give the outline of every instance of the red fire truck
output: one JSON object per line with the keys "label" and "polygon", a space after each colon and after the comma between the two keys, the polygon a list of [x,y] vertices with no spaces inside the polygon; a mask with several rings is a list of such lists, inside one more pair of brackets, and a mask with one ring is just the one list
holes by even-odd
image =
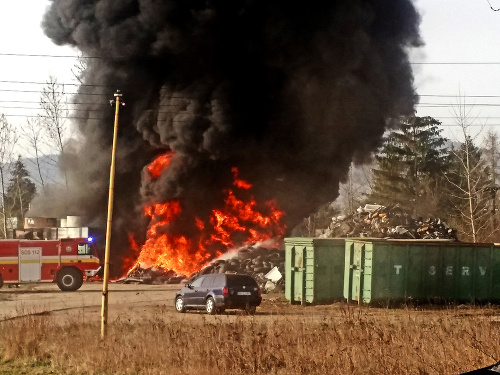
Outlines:
{"label": "red fire truck", "polygon": [[56,282],[59,288],[64,291],[74,291],[80,288],[85,277],[95,276],[100,269],[100,262],[94,244],[90,238],[70,238],[54,240],[0,240],[0,289],[4,283],[17,284],[31,282]]}

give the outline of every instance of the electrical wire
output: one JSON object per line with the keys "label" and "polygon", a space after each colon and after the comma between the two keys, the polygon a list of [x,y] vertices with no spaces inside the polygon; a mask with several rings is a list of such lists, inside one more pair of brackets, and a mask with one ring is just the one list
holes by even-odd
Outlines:
{"label": "electrical wire", "polygon": [[32,57],[53,58],[63,58],[84,59],[101,59],[104,57],[94,56],[87,56],[77,55],[79,56],[71,55],[55,55],[39,54],[17,53],[0,53],[0,56],[11,57]]}
{"label": "electrical wire", "polygon": [[493,7],[490,2],[491,1],[487,0],[488,3],[491,9],[491,10],[496,11],[500,11],[500,7],[499,9],[493,8]]}
{"label": "electrical wire", "polygon": [[[87,120],[108,121],[110,118],[98,117],[88,117],[66,116],[61,116],[58,118],[62,119],[83,120]],[[484,124],[470,124],[467,126],[478,127],[476,126],[487,127],[495,127],[500,126],[500,123],[494,123],[490,124],[486,123]],[[17,117],[32,118],[45,117],[43,116],[19,115],[5,114],[4,117]],[[457,124],[450,124],[442,123],[437,126],[450,127],[461,127]],[[177,123],[191,122],[191,120],[174,119],[173,121]],[[222,122],[216,121],[210,121],[217,124]],[[495,119],[499,119],[500,117],[494,117]],[[453,119],[453,117],[448,117],[449,119]]]}
{"label": "electrical wire", "polygon": [[449,98],[447,97],[454,98],[500,98],[500,95],[452,95],[432,94],[416,94],[420,97],[440,97]]}
{"label": "electrical wire", "polygon": [[410,62],[411,65],[500,65],[500,62]]}
{"label": "electrical wire", "polygon": [[[108,96],[111,94],[109,93],[86,93],[78,92],[80,93],[68,92],[61,92],[61,94],[68,95],[81,95],[100,96]],[[40,93],[40,91],[26,90],[5,89],[0,89],[0,92],[10,92],[29,93]]]}
{"label": "electrical wire", "polygon": [[[67,83],[53,82],[56,86],[73,86],[94,87],[106,87],[111,88],[111,86],[95,84],[91,84],[71,83]],[[29,84],[44,85],[48,85],[53,83],[51,82],[47,82],[27,81],[3,80],[0,80],[0,83],[4,83],[23,84]]]}
{"label": "electrical wire", "polygon": [[[124,60],[127,58],[125,56],[121,57],[114,57],[94,56],[72,55],[60,55],[40,54],[18,53],[0,53],[0,57],[26,57],[49,58],[61,58],[84,59],[99,59],[120,60]],[[464,62],[433,62],[417,61],[415,62],[411,62],[408,64],[415,65],[500,65],[500,62],[491,61],[491,62],[472,61]]]}

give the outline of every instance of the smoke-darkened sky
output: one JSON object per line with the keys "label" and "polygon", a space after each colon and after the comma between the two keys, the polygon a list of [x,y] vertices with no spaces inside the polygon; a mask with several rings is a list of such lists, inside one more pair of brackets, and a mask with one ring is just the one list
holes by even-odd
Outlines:
{"label": "smoke-darkened sky", "polygon": [[[451,125],[455,122],[450,117],[450,107],[456,104],[456,97],[459,90],[466,95],[497,95],[498,81],[500,65],[462,64],[434,64],[438,62],[499,62],[500,51],[492,47],[500,31],[499,13],[491,10],[487,1],[477,3],[466,0],[456,0],[451,5],[448,1],[438,0],[419,0],[414,3],[422,14],[421,33],[426,46],[412,54],[412,62],[426,62],[426,65],[414,65],[416,79],[415,84],[419,94],[443,95],[446,97],[421,97],[421,103],[444,103],[444,105],[421,105],[417,107],[419,116],[431,116],[442,120],[444,125]],[[1,111],[7,115],[10,122],[22,126],[25,122],[25,116],[37,114],[36,103],[39,97],[40,85],[29,82],[44,82],[50,74],[56,75],[61,83],[65,83],[67,92],[73,91],[74,87],[67,85],[74,82],[71,70],[75,60],[70,58],[44,57],[39,55],[78,55],[73,49],[67,46],[58,46],[43,34],[40,25],[45,8],[53,2],[47,0],[18,0],[0,3],[0,30],[5,37],[0,40],[0,50],[9,56],[1,55],[0,60],[3,68],[0,74],[3,88],[10,91],[0,91],[0,98],[3,103]],[[482,117],[478,122],[493,130],[497,130],[499,108],[491,105],[485,106],[480,103],[495,103],[495,98],[487,99],[476,100],[471,99],[475,105],[475,114]],[[449,132],[456,128],[444,126],[445,135],[451,139],[457,138]],[[489,0],[494,8],[500,8],[500,0]],[[25,147],[18,150],[23,156],[29,152]],[[16,81],[27,82],[22,84],[12,84],[5,81]],[[18,104],[8,102],[14,99]]]}
{"label": "smoke-darkened sky", "polygon": [[[416,99],[407,50],[420,44],[419,27],[420,19],[411,0],[344,0],[306,4],[287,1],[54,0],[46,13],[43,24],[45,34],[58,44],[74,46],[89,58],[78,97],[80,117],[93,118],[102,113],[102,105],[118,88],[123,92],[126,105],[121,112],[117,160],[115,214],[117,227],[134,227],[141,204],[177,199],[183,204],[182,218],[168,230],[189,233],[194,216],[204,217],[223,200],[223,188],[231,184],[231,167],[238,167],[241,177],[252,183],[259,202],[275,197],[285,213],[290,227],[321,205],[336,198],[339,183],[345,176],[351,161],[363,162],[377,146],[390,119],[412,113]],[[109,111],[103,120],[82,120],[77,124],[85,142],[65,157],[63,164],[73,185],[66,204],[77,208],[97,224],[105,220],[113,112]],[[169,168],[156,182],[141,180],[141,169],[157,155],[170,149],[176,153]]]}

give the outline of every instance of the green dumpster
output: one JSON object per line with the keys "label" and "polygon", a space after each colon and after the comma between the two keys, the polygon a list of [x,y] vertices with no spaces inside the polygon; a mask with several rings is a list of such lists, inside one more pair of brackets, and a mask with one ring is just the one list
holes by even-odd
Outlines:
{"label": "green dumpster", "polygon": [[500,301],[500,246],[488,243],[464,243],[430,240],[369,240],[347,239],[345,248],[344,297],[349,301],[358,301],[358,303],[382,303],[399,300],[433,301],[434,300],[464,302],[489,302]]}
{"label": "green dumpster", "polygon": [[330,238],[328,239],[296,237],[297,238],[285,238],[285,297],[292,303],[310,304],[317,303],[324,303],[343,299],[344,263],[345,239]]}

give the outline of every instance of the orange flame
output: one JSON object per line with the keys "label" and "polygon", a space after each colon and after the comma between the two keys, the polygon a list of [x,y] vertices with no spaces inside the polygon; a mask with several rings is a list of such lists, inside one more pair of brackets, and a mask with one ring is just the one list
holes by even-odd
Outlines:
{"label": "orange flame", "polygon": [[233,184],[239,188],[243,189],[248,190],[252,187],[252,185],[246,181],[239,179],[238,176],[239,173],[237,168],[235,167],[234,166],[231,170],[233,174],[234,178],[233,179]]}
{"label": "orange flame", "polygon": [[123,259],[122,265],[122,269],[126,272],[131,268],[135,266],[136,262],[135,260],[139,255],[141,250],[139,245],[137,243],[132,233],[128,233],[128,238],[131,250],[132,250],[132,257]]}
{"label": "orange flame", "polygon": [[[181,203],[176,200],[171,200],[165,203],[158,203],[144,208],[144,213],[152,219],[147,234],[147,239],[140,251],[133,266],[129,269],[129,273],[138,266],[145,267],[156,267],[187,275],[198,270],[205,264],[215,257],[232,248],[273,238],[281,238],[285,232],[285,227],[283,223],[284,212],[279,209],[275,201],[266,202],[262,207],[267,214],[263,213],[253,196],[245,200],[239,199],[234,191],[228,188],[224,192],[226,196],[224,207],[214,209],[207,220],[197,217],[193,218],[195,226],[199,232],[195,239],[180,235],[176,236],[168,233],[168,226],[179,216],[182,211]],[[147,168],[152,178],[158,178],[163,171],[167,169],[172,157],[172,153],[159,156]],[[232,168],[233,184],[237,189],[247,191],[246,196],[252,186],[248,181],[238,178],[238,168]]]}
{"label": "orange flame", "polygon": [[150,174],[151,178],[158,178],[164,170],[166,170],[170,164],[172,157],[172,152],[168,152],[168,153],[158,156],[153,162],[148,165],[147,169]]}

